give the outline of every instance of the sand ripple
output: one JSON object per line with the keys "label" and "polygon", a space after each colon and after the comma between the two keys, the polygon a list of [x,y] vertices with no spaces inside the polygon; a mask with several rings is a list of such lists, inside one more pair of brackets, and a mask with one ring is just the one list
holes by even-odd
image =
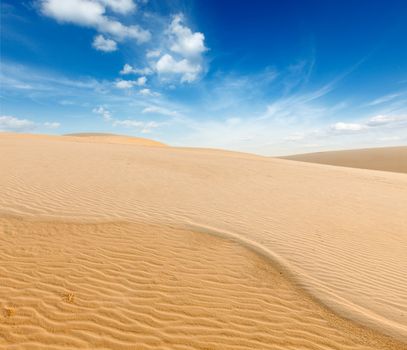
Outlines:
{"label": "sand ripple", "polygon": [[0,221],[0,282],[0,348],[9,349],[277,349],[403,349],[403,345],[340,318],[318,304],[291,283],[282,271],[271,265],[269,261],[250,250],[230,240],[201,233],[154,225],[122,223],[81,224],[52,222],[37,222],[3,217]]}

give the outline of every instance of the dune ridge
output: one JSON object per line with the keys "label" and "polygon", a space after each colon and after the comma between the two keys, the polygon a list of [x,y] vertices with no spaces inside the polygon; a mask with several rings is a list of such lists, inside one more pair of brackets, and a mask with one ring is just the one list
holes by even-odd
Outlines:
{"label": "dune ridge", "polygon": [[350,167],[357,168],[407,173],[407,146],[402,146],[398,147],[392,147],[374,148],[333,151],[310,153],[279,157],[283,159],[330,165]]}
{"label": "dune ridge", "polygon": [[296,286],[310,294],[315,305],[322,303],[342,317],[372,329],[375,333],[365,333],[363,339],[372,337],[377,332],[389,335],[405,343],[407,338],[407,331],[405,288],[407,284],[405,257],[407,253],[406,239],[407,221],[404,216],[407,205],[407,177],[403,174],[326,166],[229,152],[159,147],[83,143],[27,137],[17,138],[0,136],[1,162],[9,171],[0,173],[0,213],[50,221],[112,221],[139,222],[168,227],[183,227],[189,232],[218,234],[231,233],[243,241],[252,242],[284,260],[284,278],[291,280],[290,273],[295,276]]}
{"label": "dune ridge", "polygon": [[2,132],[0,136],[4,138],[19,139],[45,139],[55,141],[60,141],[64,142],[68,141],[72,142],[91,143],[123,144],[142,146],[148,146],[165,147],[165,144],[151,139],[122,135],[106,133],[76,133],[61,135],[28,134],[10,133],[6,133]]}

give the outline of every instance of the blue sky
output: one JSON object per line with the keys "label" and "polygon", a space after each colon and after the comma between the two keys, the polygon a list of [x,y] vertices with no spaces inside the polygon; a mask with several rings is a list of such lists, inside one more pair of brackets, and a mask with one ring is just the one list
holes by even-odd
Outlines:
{"label": "blue sky", "polygon": [[156,139],[177,146],[212,147],[274,155],[335,149],[400,145],[407,143],[407,1],[348,1],[344,0],[270,1],[203,0],[199,1],[131,0],[50,0],[22,1],[2,0],[1,5],[1,53],[0,130],[8,131],[59,134],[87,131],[126,134]]}

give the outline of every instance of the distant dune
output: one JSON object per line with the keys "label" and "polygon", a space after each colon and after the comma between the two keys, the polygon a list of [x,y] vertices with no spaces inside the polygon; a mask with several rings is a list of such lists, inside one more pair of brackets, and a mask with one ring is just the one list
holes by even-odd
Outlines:
{"label": "distant dune", "polygon": [[75,133],[71,134],[67,134],[63,137],[69,137],[70,139],[79,141],[84,140],[87,142],[116,143],[123,144],[133,144],[149,146],[166,146],[163,143],[149,139],[129,136],[105,133]]}
{"label": "distant dune", "polygon": [[105,133],[77,133],[62,135],[51,135],[31,134],[9,133],[0,133],[0,137],[7,138],[16,139],[16,140],[29,138],[32,139],[45,139],[55,141],[70,142],[93,143],[125,144],[130,144],[142,146],[156,146],[161,147],[166,146],[165,144],[157,141],[145,138],[135,137],[125,135],[121,135]]}
{"label": "distant dune", "polygon": [[331,165],[358,168],[396,172],[407,173],[407,146],[403,146],[401,147],[396,147],[374,148],[336,151],[322,152],[303,154],[281,157],[280,158],[305,162],[317,163]]}
{"label": "distant dune", "polygon": [[13,349],[290,349],[405,350],[407,341],[407,220],[407,178],[405,174],[327,166],[217,150],[156,147],[154,142],[130,145],[110,142],[115,136],[49,136],[0,134],[0,349]]}

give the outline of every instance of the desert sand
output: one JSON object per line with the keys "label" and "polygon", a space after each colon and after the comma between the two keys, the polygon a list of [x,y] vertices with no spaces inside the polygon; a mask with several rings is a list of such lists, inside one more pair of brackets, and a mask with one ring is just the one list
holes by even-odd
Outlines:
{"label": "desert sand", "polygon": [[0,339],[0,348],[15,349],[406,349],[407,335],[407,179],[406,174],[313,164],[217,150],[158,147],[148,143],[110,142],[100,135],[87,142],[87,136],[43,136],[0,134]]}
{"label": "desert sand", "polygon": [[392,147],[374,148],[336,151],[322,152],[293,155],[280,158],[285,159],[307,162],[324,164],[357,168],[388,171],[404,173],[407,173],[407,146],[400,147]]}

